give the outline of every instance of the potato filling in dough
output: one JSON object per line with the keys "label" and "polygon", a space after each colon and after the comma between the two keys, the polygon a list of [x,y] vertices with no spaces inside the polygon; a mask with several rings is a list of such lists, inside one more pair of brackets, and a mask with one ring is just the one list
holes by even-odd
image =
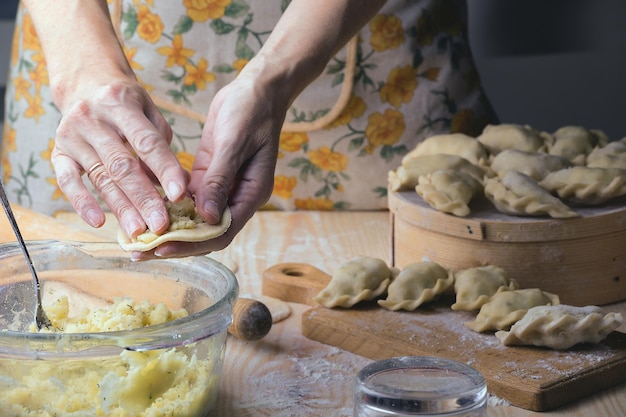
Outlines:
{"label": "potato filling in dough", "polygon": [[232,219],[230,209],[226,208],[219,223],[213,225],[205,222],[196,212],[194,201],[191,198],[187,197],[179,202],[166,201],[170,223],[169,227],[165,233],[159,235],[149,230],[132,239],[127,236],[120,230],[118,233],[118,241],[123,250],[130,251],[148,251],[166,242],[174,241],[189,242],[197,242],[209,240],[224,234],[229,227]]}

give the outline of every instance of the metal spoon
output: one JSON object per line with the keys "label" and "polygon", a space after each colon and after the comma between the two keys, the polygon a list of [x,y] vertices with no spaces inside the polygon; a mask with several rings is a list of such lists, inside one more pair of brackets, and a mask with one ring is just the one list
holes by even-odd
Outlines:
{"label": "metal spoon", "polygon": [[35,314],[35,321],[37,329],[39,330],[44,327],[51,327],[51,323],[42,306],[42,299],[40,282],[35,270],[32,260],[29,254],[25,243],[23,239],[5,192],[4,185],[0,179],[0,198],[2,201],[2,205],[26,260],[34,282],[36,299],[37,304]]}

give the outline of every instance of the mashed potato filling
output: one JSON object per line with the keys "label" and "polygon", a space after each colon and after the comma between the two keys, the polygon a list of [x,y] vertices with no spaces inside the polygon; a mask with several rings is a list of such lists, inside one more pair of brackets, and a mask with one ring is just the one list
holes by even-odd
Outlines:
{"label": "mashed potato filling", "polygon": [[170,224],[168,230],[164,233],[159,235],[149,230],[140,234],[135,238],[130,238],[120,229],[118,232],[118,242],[123,250],[130,251],[149,251],[164,243],[173,241],[190,242],[195,242],[204,241],[218,237],[225,233],[228,229],[232,220],[232,216],[229,207],[226,207],[219,222],[215,224],[206,223],[196,211],[194,202],[190,197],[186,197],[178,202],[165,201],[168,212]]}
{"label": "mashed potato filling", "polygon": [[[142,352],[124,350],[117,356],[65,360],[28,360],[0,359],[0,409],[3,417],[94,417],[163,417],[167,416],[188,417],[204,416],[214,405],[218,388],[217,380],[219,372],[215,368],[223,359],[223,338],[213,337],[190,346]],[[165,304],[136,303],[129,299],[121,298],[104,307],[83,310],[74,317],[68,317],[69,303],[67,297],[61,297],[52,305],[45,308],[54,328],[42,332],[101,332],[131,329],[173,321],[188,314],[185,309],[169,310]]]}
{"label": "mashed potato filling", "polygon": [[[168,232],[179,230],[192,229],[196,228],[198,224],[203,223],[203,219],[197,214],[193,200],[187,197],[179,202],[174,203],[166,200],[166,206],[168,210],[170,225],[168,229]],[[160,236],[150,231],[146,231],[138,236],[137,240],[143,243],[149,243],[157,239]]]}

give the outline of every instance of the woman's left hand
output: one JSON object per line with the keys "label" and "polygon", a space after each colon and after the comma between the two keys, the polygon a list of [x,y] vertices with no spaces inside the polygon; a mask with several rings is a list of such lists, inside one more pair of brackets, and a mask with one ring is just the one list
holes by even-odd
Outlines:
{"label": "woman's left hand", "polygon": [[200,146],[193,168],[189,189],[194,193],[197,212],[209,223],[217,223],[226,205],[230,206],[233,220],[229,230],[221,237],[201,243],[169,243],[161,245],[151,253],[133,253],[135,259],[147,259],[154,256],[169,257],[205,254],[226,247],[259,207],[267,201],[273,189],[273,179],[277,156],[280,131],[288,108],[301,91],[322,72],[331,58],[384,4],[386,0],[344,0],[329,2],[323,7],[312,7],[310,0],[292,0],[280,20],[259,52],[244,68],[239,76],[216,95],[209,110]]}
{"label": "woman's left hand", "polygon": [[161,245],[152,252],[133,253],[133,259],[142,260],[154,257],[179,257],[204,254],[225,248],[253,215],[269,198],[272,192],[274,173],[278,151],[279,136],[289,102],[271,82],[265,83],[263,77],[251,68],[217,93],[210,107],[192,170],[189,189],[194,196],[197,211],[203,219],[212,224],[218,223],[227,204],[232,212],[232,224],[225,234],[217,238],[203,242],[171,242]]}

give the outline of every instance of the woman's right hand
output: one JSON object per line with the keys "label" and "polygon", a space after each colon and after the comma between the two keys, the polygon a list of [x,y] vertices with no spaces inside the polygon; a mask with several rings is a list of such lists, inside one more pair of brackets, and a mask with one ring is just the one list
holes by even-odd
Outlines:
{"label": "woman's right hand", "polygon": [[61,122],[58,128],[51,160],[55,170],[59,186],[77,212],[88,224],[97,227],[104,223],[105,217],[96,199],[83,183],[82,175],[86,172],[88,180],[92,182],[102,199],[112,211],[128,236],[136,236],[147,228],[158,233],[162,232],[170,225],[165,205],[154,185],[155,180],[162,186],[168,198],[176,202],[186,194],[187,177],[170,148],[172,134],[171,129],[146,92],[133,77],[114,76],[91,76],[76,84],[77,88],[65,96]]}
{"label": "woman's right hand", "polygon": [[165,231],[169,223],[166,207],[152,180],[161,184],[169,200],[178,200],[185,195],[188,177],[170,149],[171,130],[143,87],[138,83],[116,36],[111,20],[106,0],[52,2],[33,0],[24,0],[45,54],[53,100],[62,114],[51,159],[59,186],[73,207],[88,224],[97,227],[104,223],[105,217],[96,199],[84,185],[82,176],[85,172],[103,200],[111,209],[126,234],[134,237],[148,228],[157,233]]}

